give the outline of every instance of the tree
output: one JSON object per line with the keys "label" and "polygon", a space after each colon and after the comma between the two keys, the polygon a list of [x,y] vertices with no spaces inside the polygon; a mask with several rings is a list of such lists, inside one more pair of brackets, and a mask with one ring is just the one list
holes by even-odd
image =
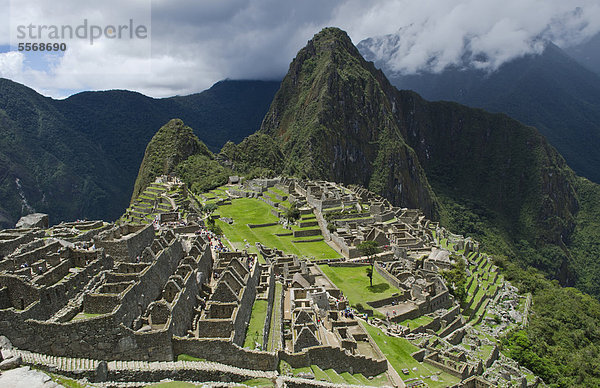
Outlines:
{"label": "tree", "polygon": [[222,230],[219,225],[217,225],[215,221],[212,217],[208,217],[207,220],[207,226],[208,230],[215,234],[215,235],[219,236],[223,235],[223,234]]}
{"label": "tree", "polygon": [[204,211],[208,213],[211,213],[217,209],[219,207],[214,203],[209,203],[204,206]]}
{"label": "tree", "polygon": [[295,202],[289,207],[291,208],[286,209],[284,216],[288,221],[289,222],[293,222],[299,219],[300,217],[300,210],[299,210],[296,202]]}
{"label": "tree", "polygon": [[372,280],[373,282],[373,272],[375,260],[375,256],[380,252],[379,244],[374,241],[367,240],[367,241],[362,242],[357,246],[358,250],[362,253],[363,256],[367,256],[368,261],[371,267],[367,267],[366,270],[367,275],[370,281],[370,287],[373,287]]}
{"label": "tree", "polygon": [[466,290],[467,281],[466,266],[465,261],[461,258],[457,258],[456,263],[453,269],[449,270],[445,270],[441,272],[443,278],[445,279],[449,289],[450,293],[456,297],[461,303],[465,303],[467,296],[467,288]]}
{"label": "tree", "polygon": [[333,222],[328,222],[327,225],[327,230],[331,233],[335,232],[337,229],[337,228]]}

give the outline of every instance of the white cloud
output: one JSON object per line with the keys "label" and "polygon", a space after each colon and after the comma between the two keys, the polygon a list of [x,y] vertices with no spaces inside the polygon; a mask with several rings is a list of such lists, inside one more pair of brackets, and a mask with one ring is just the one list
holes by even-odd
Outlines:
{"label": "white cloud", "polygon": [[[600,31],[600,4],[595,0],[582,0],[576,4],[570,0],[505,0],[500,2],[496,0],[425,0],[417,2],[406,0],[397,0],[388,2],[380,2],[374,11],[355,26],[349,26],[349,32],[360,39],[372,37],[369,47],[376,59],[385,63],[390,70],[405,73],[424,71],[437,72],[452,64],[464,65],[469,64],[492,71],[505,62],[529,53],[538,53],[543,49],[545,41],[552,41],[563,48],[576,44]],[[352,7],[342,8],[337,18],[341,21],[359,16]],[[375,27],[378,20],[383,26],[378,34]]]}
{"label": "white cloud", "polygon": [[[119,88],[135,90],[156,97],[197,92],[224,78],[244,79],[277,79],[283,76],[296,53],[323,26],[338,26],[346,30],[357,44],[363,38],[393,34],[385,39],[376,39],[372,49],[380,59],[385,59],[390,67],[398,71],[413,72],[425,69],[438,71],[453,63],[460,63],[468,54],[471,61],[487,58],[485,62],[474,62],[478,66],[492,69],[515,57],[540,50],[540,38],[550,39],[561,45],[574,44],[600,31],[600,4],[595,0],[582,0],[576,5],[570,0],[418,0],[379,0],[368,2],[361,0],[228,0],[153,0],[150,8],[149,0],[88,2],[77,0],[13,0],[10,12],[10,33],[14,35],[18,23],[59,24],[80,24],[85,17],[89,22],[102,25],[120,23],[133,17],[138,21],[147,23],[151,31],[151,41],[118,41],[98,40],[92,47],[85,41],[68,41],[69,48],[64,55],[38,56],[13,52],[0,55],[0,76],[10,78],[53,96],[64,96],[72,91]],[[5,31],[0,28],[0,45],[9,41]]]}

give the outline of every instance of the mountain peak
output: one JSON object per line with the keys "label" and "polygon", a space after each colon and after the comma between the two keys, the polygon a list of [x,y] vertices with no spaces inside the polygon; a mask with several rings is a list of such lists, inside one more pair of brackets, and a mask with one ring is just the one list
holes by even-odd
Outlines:
{"label": "mountain peak", "polygon": [[282,83],[262,124],[260,132],[274,137],[280,144],[285,157],[283,173],[310,178],[360,184],[388,198],[397,205],[422,208],[429,217],[436,218],[438,205],[415,153],[405,142],[393,117],[394,106],[389,94],[391,87],[381,72],[377,71],[372,63],[366,62],[345,32],[337,28],[326,28],[317,34],[299,51]]}
{"label": "mountain peak", "polygon": [[340,49],[348,51],[360,57],[360,54],[345,31],[342,30],[336,27],[326,27],[316,34],[314,36],[309,42],[307,46],[314,46],[317,53],[322,52],[331,52]]}
{"label": "mountain peak", "polygon": [[200,154],[212,158],[214,157],[207,147],[193,132],[192,128],[186,126],[181,119],[172,119],[161,127],[149,143],[146,149],[135,184],[132,198],[132,202],[158,176],[173,172],[179,163],[185,160],[191,156]]}

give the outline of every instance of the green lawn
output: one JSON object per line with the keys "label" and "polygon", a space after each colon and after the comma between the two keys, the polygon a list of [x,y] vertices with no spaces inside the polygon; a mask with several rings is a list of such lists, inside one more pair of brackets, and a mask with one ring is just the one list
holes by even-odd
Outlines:
{"label": "green lawn", "polygon": [[205,361],[205,359],[200,358],[192,356],[185,354],[179,354],[177,357],[177,361]]}
{"label": "green lawn", "polygon": [[263,343],[263,330],[265,322],[268,303],[266,300],[255,300],[252,310],[251,318],[248,327],[244,344],[245,348],[254,349],[257,342],[261,347]]}
{"label": "green lawn", "polygon": [[147,385],[146,387],[159,388],[190,388],[197,387],[197,385],[187,382],[175,381],[171,381],[173,382],[165,382]]}
{"label": "green lawn", "polygon": [[253,387],[273,387],[274,383],[270,380],[266,378],[255,378],[257,379],[252,379],[244,381],[242,383],[248,386]]}
{"label": "green lawn", "polygon": [[317,260],[337,258],[342,256],[323,241],[303,243],[293,243],[294,236],[275,236],[275,233],[290,233],[280,225],[250,229],[246,224],[258,224],[278,222],[278,218],[271,213],[271,207],[267,204],[260,200],[247,198],[233,199],[232,205],[225,205],[219,206],[218,213],[223,217],[233,218],[234,222],[231,226],[223,221],[217,220],[225,235],[232,243],[234,247],[241,250],[245,249],[244,238],[250,245],[249,251],[256,253],[255,242],[260,242],[269,247],[280,249],[289,254],[294,254],[301,256],[313,257]]}
{"label": "green lawn", "polygon": [[399,290],[392,286],[382,277],[375,270],[373,274],[373,287],[370,287],[369,280],[365,270],[366,266],[358,267],[332,267],[328,265],[321,265],[320,267],[327,276],[344,294],[353,306],[360,303],[367,309],[366,302],[377,300],[390,297],[395,293],[399,293]]}
{"label": "green lawn", "polygon": [[282,196],[287,196],[288,194],[288,193],[280,189],[274,187],[270,187],[269,190],[274,193],[276,193]]}
{"label": "green lawn", "polygon": [[[411,354],[419,349],[403,338],[387,336],[377,328],[363,323],[362,324],[392,365],[403,379],[427,377],[433,374],[438,374],[438,381],[434,381],[428,378],[422,378],[430,387],[444,387],[454,385],[461,380],[430,365],[416,361]],[[401,371],[405,368],[409,370],[409,375],[404,375]]]}
{"label": "green lawn", "polygon": [[432,322],[433,318],[424,315],[417,318],[404,320],[401,324],[402,325],[410,327],[412,329],[414,329],[418,327],[423,326]]}

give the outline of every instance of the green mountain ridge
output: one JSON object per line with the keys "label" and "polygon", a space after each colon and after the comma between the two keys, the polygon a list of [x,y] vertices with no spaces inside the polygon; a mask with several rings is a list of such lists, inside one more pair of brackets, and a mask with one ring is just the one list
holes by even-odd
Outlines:
{"label": "green mountain ridge", "polygon": [[238,142],[257,130],[280,83],[269,81],[221,81],[203,93],[160,99],[151,98],[138,93],[120,90],[80,93],[63,100],[56,100],[42,96],[26,86],[4,79],[0,79],[0,227],[12,227],[20,217],[33,211],[49,213],[51,223],[82,218],[114,220],[119,217],[130,202],[134,184],[145,149],[157,129],[175,117],[179,117],[194,128],[195,132],[213,151],[218,151],[228,139]]}
{"label": "green mountain ridge", "polygon": [[[576,173],[600,184],[600,154],[596,151],[600,145],[600,76],[585,68],[566,52],[550,42],[539,55],[527,55],[505,63],[493,72],[477,69],[467,63],[451,66],[439,73],[427,72],[406,75],[395,72],[388,66],[386,56],[380,57],[376,55],[379,45],[387,46],[385,42],[395,41],[398,37],[393,35],[377,38],[365,39],[358,44],[359,50],[367,59],[376,60],[376,65],[382,68],[392,84],[399,89],[409,89],[415,91],[428,100],[446,100],[484,109],[491,112],[502,112],[528,125],[535,126],[561,154]],[[589,41],[593,48],[600,41],[597,37]],[[587,49],[586,53],[594,57],[594,50]],[[580,59],[571,49],[571,55]]]}

